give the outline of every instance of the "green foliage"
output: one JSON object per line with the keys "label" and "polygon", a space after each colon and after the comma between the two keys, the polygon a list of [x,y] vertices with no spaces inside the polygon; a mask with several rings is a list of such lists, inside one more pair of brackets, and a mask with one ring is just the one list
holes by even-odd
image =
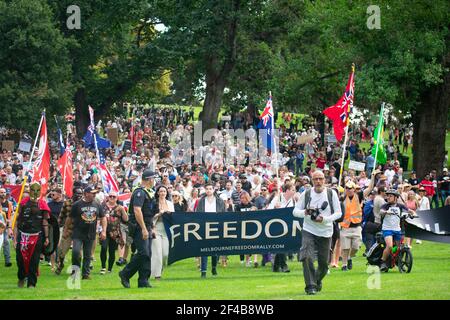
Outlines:
{"label": "green foliage", "polygon": [[14,128],[20,128],[34,132],[39,122],[39,114],[46,107],[48,114],[62,114],[70,102],[73,92],[73,87],[71,83],[71,66],[68,49],[69,41],[65,40],[63,36],[56,27],[51,9],[44,1],[36,0],[20,0],[16,1],[0,1],[0,63],[0,86],[1,124]]}

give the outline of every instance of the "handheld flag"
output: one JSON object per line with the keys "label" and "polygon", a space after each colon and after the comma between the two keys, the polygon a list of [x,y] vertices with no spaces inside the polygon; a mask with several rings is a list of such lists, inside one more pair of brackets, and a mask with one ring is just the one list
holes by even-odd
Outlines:
{"label": "handheld flag", "polygon": [[380,114],[378,124],[374,132],[374,145],[372,149],[372,154],[375,158],[376,163],[383,164],[387,163],[387,157],[386,152],[384,146],[384,119],[383,115],[384,111],[384,103],[383,105],[380,112]]}
{"label": "handheld flag", "polygon": [[104,192],[107,194],[111,191],[119,192],[119,188],[117,184],[117,183],[108,169],[106,165],[105,157],[104,156],[102,152],[99,152],[99,160],[100,175],[101,175]]}
{"label": "handheld flag", "polygon": [[66,195],[71,198],[73,194],[73,179],[72,158],[72,154],[69,143],[68,143],[65,151],[63,155],[58,161],[57,165],[58,169],[61,174],[63,181],[63,188]]}
{"label": "handheld flag", "polygon": [[266,134],[263,139],[263,145],[267,148],[269,152],[273,152],[275,148],[275,139],[274,141],[275,136],[274,111],[272,101],[272,96],[270,95],[265,107],[263,111],[260,116],[260,122],[257,127],[260,129],[265,129]]}
{"label": "handheld flag", "polygon": [[61,157],[64,153],[66,148],[64,142],[62,131],[59,125],[56,114],[55,116],[55,119],[57,127],[58,140],[60,151],[60,155]]}
{"label": "handheld flag", "polygon": [[112,146],[111,141],[108,140],[100,137],[98,133],[97,133],[95,129],[94,118],[94,112],[93,107],[89,106],[90,119],[90,123],[88,127],[87,131],[83,139],[86,148],[109,148]]}
{"label": "handheld flag", "polygon": [[40,133],[39,145],[37,158],[33,164],[32,173],[32,178],[31,182],[38,182],[41,186],[41,198],[45,196],[47,192],[48,186],[48,181],[50,177],[50,154],[47,136],[47,129],[45,117],[45,113],[41,116],[43,117],[42,126]]}
{"label": "handheld flag", "polygon": [[333,123],[333,127],[335,136],[338,141],[341,141],[343,136],[345,132],[345,128],[349,122],[349,115],[353,106],[354,90],[354,67],[352,67],[352,71],[349,78],[344,95],[342,96],[336,104],[324,110],[323,112]]}

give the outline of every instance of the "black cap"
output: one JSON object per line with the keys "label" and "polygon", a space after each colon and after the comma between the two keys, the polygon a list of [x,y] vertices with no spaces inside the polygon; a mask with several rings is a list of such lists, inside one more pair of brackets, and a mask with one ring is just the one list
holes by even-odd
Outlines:
{"label": "black cap", "polygon": [[157,176],[155,172],[154,172],[149,169],[148,169],[143,172],[142,177],[143,180],[147,180],[151,178],[155,178]]}
{"label": "black cap", "polygon": [[84,188],[84,192],[87,193],[94,193],[98,192],[97,188],[96,190],[94,186],[90,185],[88,185],[88,186]]}
{"label": "black cap", "polygon": [[247,179],[247,176],[243,174],[240,174],[239,177],[239,179]]}

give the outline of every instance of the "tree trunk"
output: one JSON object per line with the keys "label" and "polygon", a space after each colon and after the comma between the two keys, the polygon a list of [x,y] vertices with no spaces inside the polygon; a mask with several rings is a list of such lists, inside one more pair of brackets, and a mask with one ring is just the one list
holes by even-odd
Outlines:
{"label": "tree trunk", "polygon": [[88,107],[86,101],[86,93],[84,88],[78,88],[75,94],[74,101],[76,117],[76,129],[77,135],[80,139],[85,135],[87,128],[89,124],[89,116]]}
{"label": "tree trunk", "polygon": [[443,166],[445,158],[445,147],[446,131],[449,108],[450,94],[450,74],[448,71],[444,76],[442,84],[431,88],[427,93],[422,96],[421,103],[417,108],[416,114],[414,120],[413,149],[413,166],[417,173],[417,177],[421,179],[432,170],[436,170],[438,176],[442,174]]}
{"label": "tree trunk", "polygon": [[225,82],[223,78],[218,78],[211,74],[207,74],[206,81],[206,95],[202,113],[201,118],[203,131],[208,130],[206,129],[216,128],[218,123],[217,121],[220,110],[222,104],[222,100],[224,92]]}

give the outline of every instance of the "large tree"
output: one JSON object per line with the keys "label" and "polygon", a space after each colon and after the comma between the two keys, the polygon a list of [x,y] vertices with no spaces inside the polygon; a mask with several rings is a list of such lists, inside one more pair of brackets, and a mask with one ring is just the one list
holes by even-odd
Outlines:
{"label": "large tree", "polygon": [[237,63],[239,52],[248,27],[255,17],[261,14],[265,2],[245,0],[232,0],[228,1],[210,0],[180,1],[170,0],[154,1],[154,11],[159,20],[167,27],[167,31],[160,36],[165,39],[165,43],[173,49],[182,53],[189,67],[189,81],[184,81],[193,88],[204,83],[205,87],[204,91],[205,97],[201,118],[204,130],[217,126],[218,115],[223,103],[224,90],[229,83],[230,77]]}
{"label": "large tree", "polygon": [[167,69],[176,53],[169,50],[165,50],[155,29],[156,20],[152,14],[148,1],[141,0],[125,1],[116,0],[107,2],[98,0],[81,0],[76,3],[80,7],[81,19],[81,29],[67,29],[66,22],[69,16],[65,11],[74,2],[70,0],[49,0],[57,12],[61,30],[73,44],[70,48],[72,63],[73,80],[76,86],[76,91],[73,97],[73,102],[76,112],[78,134],[83,136],[88,124],[88,113],[87,108],[90,104],[95,110],[97,119],[102,117],[108,113],[114,103],[122,101],[134,90],[140,88],[148,93],[155,92],[147,89],[162,78],[167,77]]}
{"label": "large tree", "polygon": [[356,63],[356,72],[355,105],[370,109],[376,113],[382,100],[391,103],[397,111],[407,112],[411,113],[414,125],[414,167],[420,176],[434,168],[441,173],[444,160],[445,138],[449,104],[449,38],[450,4],[447,0],[406,2],[400,1],[378,1],[381,13],[381,29],[369,30],[366,23],[368,18],[367,9],[371,2],[338,0],[333,2],[323,1],[306,1],[305,15],[289,31],[288,59],[280,70],[282,72],[277,78],[284,106],[296,106],[303,112],[322,110],[325,106],[333,104],[341,94],[350,70],[351,62]]}
{"label": "large tree", "polygon": [[71,64],[67,47],[68,43],[56,26],[51,9],[45,2],[37,0],[19,0],[15,1],[0,1],[0,103],[1,107],[0,123],[8,127],[24,129],[29,132],[35,132],[40,118],[39,114],[45,107],[49,114],[63,114],[70,102],[73,90],[71,83]]}

